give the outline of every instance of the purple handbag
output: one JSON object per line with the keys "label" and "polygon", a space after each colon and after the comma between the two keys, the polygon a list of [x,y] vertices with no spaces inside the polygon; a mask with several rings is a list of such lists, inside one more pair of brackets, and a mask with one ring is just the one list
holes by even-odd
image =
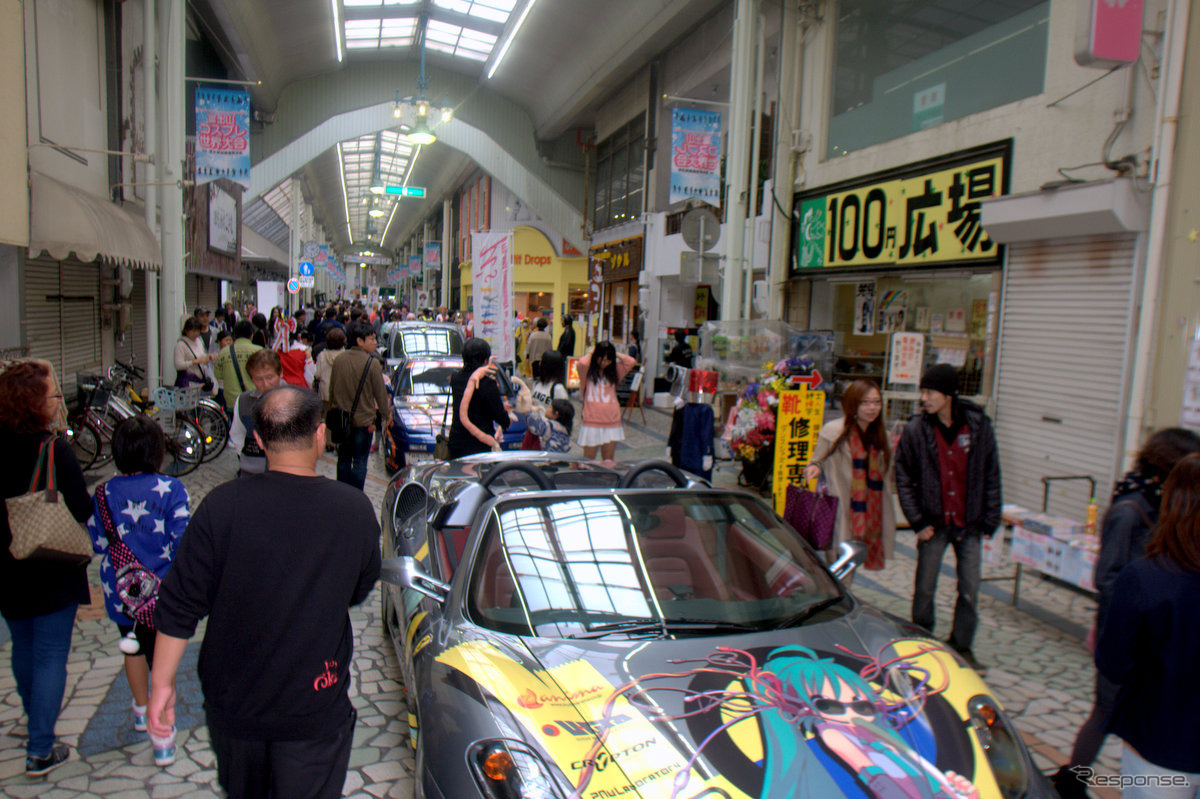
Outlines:
{"label": "purple handbag", "polygon": [[815,492],[794,484],[789,484],[786,490],[784,518],[815,550],[826,550],[832,547],[838,507],[838,497],[829,494],[827,483],[822,477],[819,481]]}

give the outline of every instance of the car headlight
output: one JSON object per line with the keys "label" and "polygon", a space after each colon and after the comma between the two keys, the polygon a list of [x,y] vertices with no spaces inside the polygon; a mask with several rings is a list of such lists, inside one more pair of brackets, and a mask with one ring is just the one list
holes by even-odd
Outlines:
{"label": "car headlight", "polygon": [[553,778],[540,757],[517,742],[502,740],[478,742],[473,748],[469,758],[473,772],[485,796],[495,799],[561,799],[561,793],[556,789]]}
{"label": "car headlight", "polygon": [[969,700],[968,709],[971,725],[986,755],[1003,797],[1018,797],[1024,794],[1028,784],[1028,774],[1025,757],[1016,733],[989,695],[976,695]]}

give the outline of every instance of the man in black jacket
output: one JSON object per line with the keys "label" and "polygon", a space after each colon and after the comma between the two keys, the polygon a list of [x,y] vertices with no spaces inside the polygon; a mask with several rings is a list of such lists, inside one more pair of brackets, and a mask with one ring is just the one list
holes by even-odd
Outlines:
{"label": "man in black jacket", "polygon": [[951,365],[939,363],[927,369],[920,382],[922,413],[913,416],[903,431],[896,457],[896,485],[901,508],[917,537],[918,559],[912,608],[912,622],[932,632],[934,625],[934,600],[938,575],[946,546],[953,546],[957,560],[958,594],[949,644],[974,668],[981,668],[970,649],[978,620],[978,597],[981,574],[981,537],[993,535],[1001,520],[1001,482],[996,444],[990,420],[979,407],[958,397],[958,373]]}
{"label": "man in black jacket", "polygon": [[217,759],[218,779],[230,799],[257,797],[341,797],[350,754],[356,715],[348,695],[353,640],[348,608],[365,600],[380,574],[380,530],[372,505],[361,491],[317,475],[314,467],[325,446],[321,401],[315,393],[286,384],[265,394],[255,407],[255,436],[267,457],[269,471],[219,485],[200,504],[187,527],[171,570],[160,588],[155,617],[157,634],[148,722],[151,737],[167,738],[174,724],[174,678],[188,641],[202,617],[209,617],[198,667],[211,745]]}

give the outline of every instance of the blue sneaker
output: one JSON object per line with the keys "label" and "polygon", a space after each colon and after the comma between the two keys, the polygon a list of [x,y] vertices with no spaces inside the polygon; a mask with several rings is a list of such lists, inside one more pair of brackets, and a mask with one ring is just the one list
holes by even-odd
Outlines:
{"label": "blue sneaker", "polygon": [[145,711],[139,713],[135,707],[132,713],[134,729],[139,732],[143,732],[147,730],[146,716]]}
{"label": "blue sneaker", "polygon": [[164,746],[154,745],[153,751],[155,764],[157,766],[163,767],[171,765],[176,761],[176,746],[173,740]]}

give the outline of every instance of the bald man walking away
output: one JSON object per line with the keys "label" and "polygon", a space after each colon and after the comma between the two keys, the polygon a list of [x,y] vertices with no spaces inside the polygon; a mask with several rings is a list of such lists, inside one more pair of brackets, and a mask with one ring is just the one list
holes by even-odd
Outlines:
{"label": "bald man walking away", "polygon": [[268,471],[218,485],[199,505],[186,528],[171,572],[161,586],[155,617],[157,636],[148,722],[152,736],[164,737],[174,726],[174,678],[188,641],[202,617],[209,617],[198,668],[211,744],[217,759],[218,779],[230,799],[277,797],[322,799],[341,796],[352,745],[355,714],[347,693],[353,640],[348,608],[366,600],[380,573],[380,530],[373,508],[362,491],[317,475],[316,464],[325,444],[321,399],[311,391],[285,384],[264,394],[254,409],[254,434],[267,457]]}

